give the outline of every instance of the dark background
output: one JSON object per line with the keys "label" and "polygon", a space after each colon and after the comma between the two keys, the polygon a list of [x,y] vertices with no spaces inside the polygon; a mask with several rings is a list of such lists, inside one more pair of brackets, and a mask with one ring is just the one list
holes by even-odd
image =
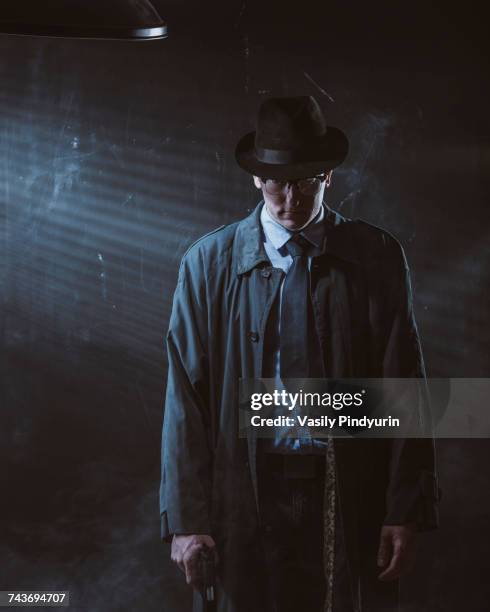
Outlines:
{"label": "dark background", "polygon": [[[180,612],[189,609],[190,593],[180,572],[169,562],[169,548],[159,542],[158,492],[161,430],[166,369],[164,341],[180,257],[193,240],[221,224],[242,218],[259,200],[250,178],[234,164],[234,144],[251,128],[260,100],[273,95],[315,94],[330,121],[349,133],[350,157],[334,174],[326,202],[347,216],[358,216],[392,231],[404,244],[412,272],[416,311],[430,377],[487,377],[489,372],[489,185],[488,66],[486,21],[476,5],[397,3],[291,3],[223,0],[210,4],[154,1],[169,24],[169,40],[150,43],[58,40],[0,36],[0,218],[1,340],[0,482],[1,490],[0,589],[70,589],[73,612],[146,611]],[[423,538],[416,570],[403,584],[404,611],[487,610],[489,442],[483,439],[439,442],[440,479],[444,491],[440,530]]]}

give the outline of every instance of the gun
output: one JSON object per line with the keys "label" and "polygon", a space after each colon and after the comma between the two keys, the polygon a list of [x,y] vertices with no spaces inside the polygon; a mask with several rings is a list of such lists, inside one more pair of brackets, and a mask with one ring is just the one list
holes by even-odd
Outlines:
{"label": "gun", "polygon": [[215,573],[214,553],[209,547],[205,546],[199,553],[199,568],[202,585],[201,593],[204,603],[204,612],[216,612]]}

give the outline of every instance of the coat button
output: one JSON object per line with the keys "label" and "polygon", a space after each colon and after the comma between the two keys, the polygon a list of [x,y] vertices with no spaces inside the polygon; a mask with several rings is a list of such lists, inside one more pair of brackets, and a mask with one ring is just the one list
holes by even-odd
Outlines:
{"label": "coat button", "polygon": [[266,268],[261,270],[261,275],[266,278],[269,278],[271,274],[271,273],[270,269]]}
{"label": "coat button", "polygon": [[249,337],[252,342],[258,342],[259,338],[259,334],[257,332],[251,331],[249,333]]}

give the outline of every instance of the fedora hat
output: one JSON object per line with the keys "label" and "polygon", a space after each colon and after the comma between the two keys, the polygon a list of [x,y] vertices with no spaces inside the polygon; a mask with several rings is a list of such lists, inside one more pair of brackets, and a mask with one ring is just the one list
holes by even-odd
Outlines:
{"label": "fedora hat", "polygon": [[348,152],[348,139],[340,129],[327,125],[323,114],[316,100],[311,96],[271,98],[264,101],[259,109],[255,131],[247,134],[239,141],[234,154],[239,166],[249,173],[263,178],[292,179],[308,177],[334,168],[343,162]]}

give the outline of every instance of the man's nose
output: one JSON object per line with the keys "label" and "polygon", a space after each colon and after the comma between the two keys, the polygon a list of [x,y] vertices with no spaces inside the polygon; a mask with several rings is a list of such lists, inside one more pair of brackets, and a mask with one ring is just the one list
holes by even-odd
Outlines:
{"label": "man's nose", "polygon": [[300,191],[296,182],[292,182],[287,184],[286,200],[288,204],[298,204],[300,200]]}

